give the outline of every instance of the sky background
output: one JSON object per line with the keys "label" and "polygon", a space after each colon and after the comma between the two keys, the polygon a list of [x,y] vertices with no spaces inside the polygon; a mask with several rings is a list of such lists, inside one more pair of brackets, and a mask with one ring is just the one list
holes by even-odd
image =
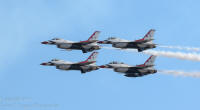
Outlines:
{"label": "sky background", "polygon": [[[82,54],[82,51],[61,51],[54,46],[41,45],[40,42],[57,37],[75,41],[86,40],[96,30],[102,31],[99,40],[103,40],[109,37],[113,36],[131,40],[135,40],[143,37],[150,28],[156,29],[155,38],[155,43],[162,45],[173,45],[199,47],[200,33],[199,11],[200,0],[194,0],[125,0],[121,1],[111,0],[21,0],[0,0],[0,27],[1,39],[0,48],[1,52],[0,57],[0,109],[5,110],[49,110],[53,109],[58,110],[94,110],[111,109],[119,110],[123,109],[128,110],[160,110],[178,109],[185,110],[200,110],[200,79],[187,77],[176,77],[159,73],[138,78],[128,78],[111,70],[102,69],[97,71],[90,72],[83,75],[78,71],[62,71],[58,70],[53,67],[44,67],[39,64],[55,58],[76,62],[84,60],[92,53]],[[100,49],[97,64],[100,65],[108,63],[111,61],[120,61],[132,65],[143,64],[149,56],[139,53]],[[157,69],[179,70],[190,71],[198,71],[200,63],[172,58],[158,57],[155,63]],[[166,49],[158,48],[158,50],[168,50]]]}

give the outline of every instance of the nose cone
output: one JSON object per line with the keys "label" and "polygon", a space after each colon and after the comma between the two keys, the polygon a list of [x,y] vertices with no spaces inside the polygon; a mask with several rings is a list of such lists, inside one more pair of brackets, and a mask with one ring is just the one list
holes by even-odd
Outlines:
{"label": "nose cone", "polygon": [[42,42],[40,43],[42,44],[48,44],[50,42],[44,41]]}
{"label": "nose cone", "polygon": [[93,69],[96,70],[100,69],[100,67],[98,66]]}
{"label": "nose cone", "polygon": [[100,46],[96,46],[95,49],[96,50],[98,50],[102,48]]}
{"label": "nose cone", "polygon": [[106,66],[105,65],[101,65],[101,66],[98,67],[100,68],[106,68]]}
{"label": "nose cone", "polygon": [[39,65],[43,65],[44,66],[48,64],[46,63],[42,63]]}
{"label": "nose cone", "polygon": [[103,41],[99,41],[96,43],[102,44],[105,42]]}

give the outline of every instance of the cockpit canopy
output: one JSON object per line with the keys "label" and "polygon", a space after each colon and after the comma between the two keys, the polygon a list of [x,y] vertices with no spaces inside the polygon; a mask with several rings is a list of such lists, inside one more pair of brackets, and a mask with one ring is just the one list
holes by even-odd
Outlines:
{"label": "cockpit canopy", "polygon": [[60,38],[54,38],[51,40],[60,40]]}
{"label": "cockpit canopy", "polygon": [[53,59],[50,61],[61,61],[58,59]]}
{"label": "cockpit canopy", "polygon": [[125,64],[122,62],[112,61],[114,62],[110,62],[109,64]]}
{"label": "cockpit canopy", "polygon": [[118,39],[116,37],[109,37],[108,40]]}

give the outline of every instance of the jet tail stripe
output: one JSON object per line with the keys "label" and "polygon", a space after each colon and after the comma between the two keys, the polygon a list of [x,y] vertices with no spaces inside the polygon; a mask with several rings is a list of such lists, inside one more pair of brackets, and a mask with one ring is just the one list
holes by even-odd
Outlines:
{"label": "jet tail stripe", "polygon": [[98,35],[100,32],[101,31],[96,31],[89,37],[88,41],[93,40],[97,40],[98,39]]}
{"label": "jet tail stripe", "polygon": [[155,60],[156,56],[153,55],[148,58],[150,59],[146,59],[148,60],[143,64],[147,66],[150,65],[154,65]]}

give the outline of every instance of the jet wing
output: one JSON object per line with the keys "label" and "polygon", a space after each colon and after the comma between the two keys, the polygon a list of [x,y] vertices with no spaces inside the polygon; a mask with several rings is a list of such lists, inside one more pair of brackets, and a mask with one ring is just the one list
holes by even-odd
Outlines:
{"label": "jet wing", "polygon": [[154,40],[152,39],[150,40],[143,40],[129,41],[123,41],[113,42],[116,43],[122,43],[135,44],[142,46],[149,45],[149,44],[153,44],[152,40]]}
{"label": "jet wing", "polygon": [[82,45],[87,45],[98,41],[82,41],[78,42],[72,43],[73,44],[81,46]]}
{"label": "jet wing", "polygon": [[[143,64],[141,65],[139,65],[126,67],[124,68],[133,69],[142,69],[147,67]],[[121,68],[123,68],[122,66]]]}
{"label": "jet wing", "polygon": [[132,43],[142,44],[150,42],[153,42],[151,41],[155,39],[145,40],[141,39],[139,40],[132,41]]}
{"label": "jet wing", "polygon": [[136,67],[129,67],[129,69],[142,69],[147,67],[140,67],[134,66]]}
{"label": "jet wing", "polygon": [[[128,67],[125,68],[132,69],[142,69],[154,66],[155,65],[147,65],[141,64],[143,65],[139,65]],[[122,68],[123,68],[123,67],[122,66]]]}
{"label": "jet wing", "polygon": [[94,61],[91,62],[85,61],[81,62],[80,62],[72,64],[73,65],[79,65],[81,66],[88,65],[96,62]]}
{"label": "jet wing", "polygon": [[153,44],[152,41],[154,39],[149,40],[143,40],[129,41],[119,41],[114,43],[126,43],[133,44],[144,45],[145,46],[146,45]]}

